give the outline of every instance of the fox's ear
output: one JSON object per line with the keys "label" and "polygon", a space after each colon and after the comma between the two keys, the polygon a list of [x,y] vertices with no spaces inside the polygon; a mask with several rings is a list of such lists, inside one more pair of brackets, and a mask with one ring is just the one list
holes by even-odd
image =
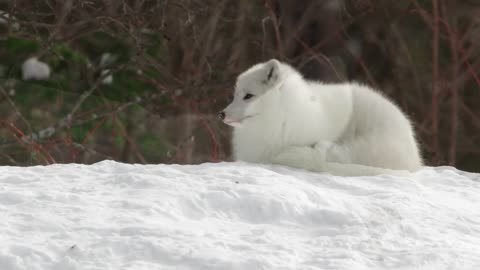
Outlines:
{"label": "fox's ear", "polygon": [[277,59],[272,59],[265,63],[264,71],[264,79],[261,81],[265,84],[271,86],[275,85],[278,82],[280,78],[280,63]]}

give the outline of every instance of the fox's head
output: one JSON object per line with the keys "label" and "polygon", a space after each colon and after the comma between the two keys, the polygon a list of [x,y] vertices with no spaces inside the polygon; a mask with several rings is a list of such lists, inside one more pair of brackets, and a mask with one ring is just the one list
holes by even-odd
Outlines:
{"label": "fox's head", "polygon": [[267,62],[256,65],[239,75],[235,86],[234,99],[224,110],[219,113],[219,117],[227,124],[233,126],[239,126],[255,118],[260,116],[265,112],[265,108],[270,108],[272,104],[267,104],[275,101],[270,98],[266,98],[266,96],[277,90],[281,85],[282,80],[281,75],[281,69],[282,65],[277,59],[272,59]]}

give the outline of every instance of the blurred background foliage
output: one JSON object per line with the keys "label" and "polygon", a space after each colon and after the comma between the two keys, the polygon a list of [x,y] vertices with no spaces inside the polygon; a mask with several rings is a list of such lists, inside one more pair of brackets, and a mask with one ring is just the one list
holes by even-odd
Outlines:
{"label": "blurred background foliage", "polygon": [[[441,0],[303,0],[222,1],[206,0],[0,0],[0,165],[29,165],[72,162],[89,163],[110,159],[132,163],[197,163],[230,159],[229,139],[231,130],[215,118],[216,112],[228,104],[236,76],[251,65],[274,57],[287,62],[299,69],[307,78],[331,82],[360,81],[378,89],[397,103],[413,120],[426,162],[430,165],[453,165],[465,170],[480,172],[480,0]],[[33,56],[50,67],[50,77],[40,80],[23,80],[22,64]]]}

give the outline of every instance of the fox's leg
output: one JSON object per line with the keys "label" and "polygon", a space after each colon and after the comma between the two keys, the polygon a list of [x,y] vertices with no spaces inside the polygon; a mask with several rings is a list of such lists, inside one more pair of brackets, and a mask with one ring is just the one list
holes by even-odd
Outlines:
{"label": "fox's leg", "polygon": [[[272,163],[314,171],[330,173],[334,175],[347,176],[374,175],[384,174],[397,175],[409,175],[408,168],[400,168],[384,166],[376,166],[368,157],[372,152],[373,147],[364,141],[359,140],[352,143],[348,143],[338,144],[330,142],[320,142],[311,147],[288,147],[272,159]],[[383,148],[388,150],[391,148],[385,147]],[[365,159],[365,161],[359,159],[361,158]]]}
{"label": "fox's leg", "polygon": [[314,148],[310,147],[288,147],[277,155],[272,159],[272,163],[276,164],[289,166],[291,167],[304,169],[311,170],[316,169],[322,162],[323,157],[319,157]]}
{"label": "fox's leg", "polygon": [[408,170],[415,171],[421,167],[421,161],[417,153],[412,146],[407,143],[400,143],[388,139],[384,139],[380,136],[371,135],[359,137],[352,140],[345,141],[339,144],[324,142],[320,142],[314,146],[316,150],[321,153],[325,153],[325,162],[330,162],[344,164],[356,164],[368,166],[401,170]]}
{"label": "fox's leg", "polygon": [[317,148],[315,144],[314,146],[296,147],[289,147],[285,149],[277,155],[272,159],[272,163],[310,170],[321,170],[325,161],[326,156],[325,149],[321,147]]}
{"label": "fox's leg", "polygon": [[309,146],[301,147],[289,147],[285,149],[272,159],[272,163],[311,170],[322,170],[326,162],[345,163],[351,163],[350,148],[346,145],[339,145],[333,142],[327,141],[321,141],[310,147]]}
{"label": "fox's leg", "polygon": [[325,162],[348,163],[352,163],[352,158],[350,149],[349,145],[344,144],[340,145],[336,143],[328,141],[321,141],[314,145],[314,147],[319,153],[323,153]]}

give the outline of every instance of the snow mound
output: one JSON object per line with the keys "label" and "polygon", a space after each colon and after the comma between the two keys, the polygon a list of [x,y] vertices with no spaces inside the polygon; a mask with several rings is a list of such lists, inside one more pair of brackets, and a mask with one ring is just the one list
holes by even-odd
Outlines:
{"label": "snow mound", "polygon": [[45,63],[40,61],[35,57],[33,57],[28,59],[23,63],[22,68],[22,79],[25,80],[44,80],[49,78],[50,76],[50,67]]}
{"label": "snow mound", "polygon": [[447,167],[437,168],[426,168],[409,178],[388,176],[347,178],[296,170],[275,166],[228,163],[193,165],[131,165],[108,161],[91,165],[59,165],[28,167],[0,167],[0,269],[50,270],[95,269],[296,269],[480,269],[480,175],[467,173]]}

